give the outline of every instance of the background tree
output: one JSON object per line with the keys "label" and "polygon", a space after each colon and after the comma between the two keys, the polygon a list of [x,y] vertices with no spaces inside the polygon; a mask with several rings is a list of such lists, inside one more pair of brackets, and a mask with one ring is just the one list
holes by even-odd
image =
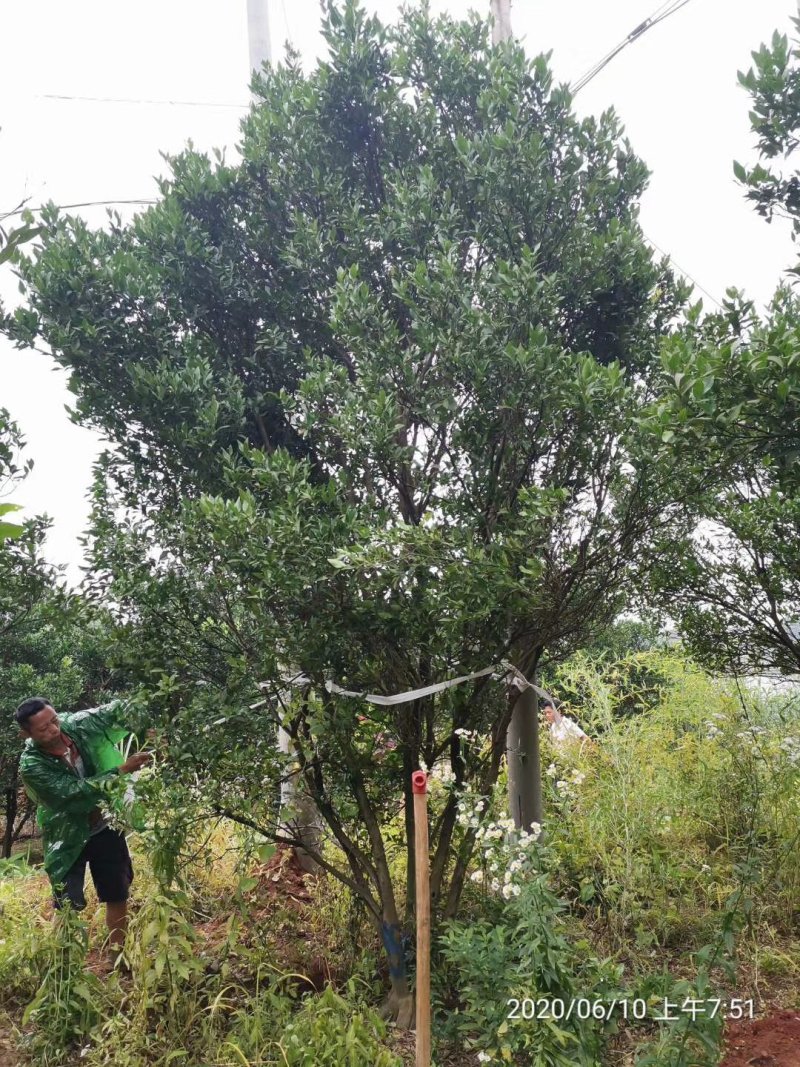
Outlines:
{"label": "background tree", "polygon": [[[21,436],[18,428],[11,418],[7,409],[0,408],[0,496],[7,495],[13,485],[28,472],[31,466],[30,460],[20,468],[18,457],[22,442]],[[20,505],[0,501],[0,552],[7,540],[21,537],[23,533],[22,525],[10,521],[5,517],[21,509]]]}
{"label": "background tree", "polygon": [[[760,162],[749,170],[739,162],[734,164],[735,175],[745,186],[747,196],[755,205],[758,212],[770,223],[775,216],[786,218],[791,222],[794,239],[800,232],[800,182],[796,171],[781,173],[772,168],[779,159],[789,163],[799,144],[800,116],[800,52],[796,43],[776,30],[769,45],[763,44],[752,53],[753,65],[748,71],[739,73],[739,81],[751,97],[750,121],[756,136]],[[800,19],[792,19],[795,28],[800,28]]]}
{"label": "background tree", "polygon": [[[499,773],[513,701],[486,677],[438,696],[380,709],[330,694],[326,679],[375,693],[407,690],[510,657],[527,675],[578,646],[617,615],[646,543],[671,519],[663,472],[651,459],[638,422],[652,391],[660,340],[684,298],[665,265],[654,264],[636,221],[646,174],[612,114],[579,121],[541,58],[530,62],[515,43],[492,49],[487,25],[410,12],[391,30],[349,3],[331,7],[324,25],[330,56],[306,76],[294,57],[256,82],[260,100],[242,124],[241,164],[187,152],[171,160],[160,203],[124,227],[113,215],[105,232],[46,209],[40,251],[21,266],[30,302],[14,319],[18,340],[40,335],[71,374],[78,419],[103,430],[115,449],[101,464],[95,488],[93,582],[118,608],[121,657],[168,719],[173,758],[164,774],[205,790],[209,807],[278,837],[271,784],[282,772],[273,741],[278,721],[290,732],[298,771],[339,852],[316,855],[364,901],[388,948],[395,1001],[409,1001],[399,936],[402,908],[413,909],[411,771],[421,762],[445,765],[456,787],[489,792]],[[453,915],[475,838],[457,827],[455,794],[435,795],[431,882],[438,915]],[[283,696],[287,671],[308,679],[290,701]]]}
{"label": "background tree", "polygon": [[[104,637],[111,620],[64,589],[59,569],[46,561],[42,551],[50,520],[40,515],[16,527],[0,547],[0,691],[3,695],[3,723],[0,732],[0,788],[3,798],[2,821],[2,856],[7,857],[22,828],[33,812],[22,793],[17,773],[22,741],[12,717],[15,706],[30,695],[46,695],[59,710],[69,711],[98,704],[112,695],[111,687],[122,683],[105,669]],[[31,470],[32,460],[23,458],[24,443],[18,428],[5,409],[0,410],[0,487],[8,493]]]}
{"label": "background tree", "polygon": [[[697,491],[694,522],[688,521],[682,538],[674,537],[661,546],[652,576],[664,607],[678,622],[696,654],[713,667],[743,671],[767,669],[795,675],[800,669],[800,556],[797,545],[800,509],[800,303],[791,287],[783,286],[763,316],[733,289],[720,313],[701,318],[698,306],[685,329],[667,343],[664,356],[665,390],[652,420],[662,448],[681,458],[675,470],[684,485],[693,484]],[[754,66],[739,78],[752,97],[751,119],[762,161],[792,160],[800,124],[800,53],[776,32],[770,45],[753,52]],[[797,173],[779,174],[760,163],[748,172],[738,163],[734,169],[760,213],[770,220],[776,213],[791,218],[795,237],[800,230],[800,204]]]}

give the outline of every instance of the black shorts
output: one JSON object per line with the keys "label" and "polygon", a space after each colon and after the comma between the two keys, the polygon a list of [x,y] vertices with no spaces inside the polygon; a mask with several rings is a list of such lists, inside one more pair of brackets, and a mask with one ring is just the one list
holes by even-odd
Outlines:
{"label": "black shorts", "polygon": [[55,892],[55,905],[58,909],[67,899],[76,910],[82,910],[86,905],[84,893],[85,870],[88,863],[98,898],[102,903],[121,903],[128,899],[130,886],[133,879],[133,869],[125,836],[112,828],[108,827],[94,835],[90,836],[78,859],[68,872],[63,887]]}

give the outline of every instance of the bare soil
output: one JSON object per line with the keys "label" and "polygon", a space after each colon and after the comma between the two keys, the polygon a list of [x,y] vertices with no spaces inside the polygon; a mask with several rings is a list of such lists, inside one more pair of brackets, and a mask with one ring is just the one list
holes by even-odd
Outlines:
{"label": "bare soil", "polygon": [[725,1057],[719,1067],[800,1067],[800,1013],[792,1011],[783,1011],[763,1019],[728,1022],[725,1031]]}
{"label": "bare soil", "polygon": [[7,1039],[0,1037],[0,1067],[19,1067],[20,1061],[17,1053]]}

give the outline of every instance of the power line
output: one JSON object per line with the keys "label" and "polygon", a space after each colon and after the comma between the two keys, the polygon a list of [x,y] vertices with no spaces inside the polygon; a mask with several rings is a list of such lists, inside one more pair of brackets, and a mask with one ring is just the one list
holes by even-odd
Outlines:
{"label": "power line", "polygon": [[642,236],[654,249],[671,262],[672,265],[683,275],[698,289],[712,301],[720,310],[724,310],[723,305],[703,286],[687,271],[677,263],[672,256],[661,248],[648,236],[642,232]]}
{"label": "power line", "polygon": [[624,49],[635,42],[648,31],[687,5],[691,0],[666,0],[660,7],[634,29],[616,46],[577,80],[571,88],[573,97],[588,84]]}
{"label": "power line", "polygon": [[[648,236],[643,233],[644,238],[656,251],[669,260],[676,269],[688,279],[722,311],[723,306],[718,299],[714,296],[686,270],[677,263],[672,255],[665,251]],[[58,210],[65,210],[86,207],[123,205],[130,205],[149,206],[159,202],[153,199],[128,199],[126,200],[103,200],[60,205],[55,205]],[[19,215],[28,210],[35,213],[43,210],[42,206],[35,208],[19,207],[0,216],[0,220]]]}
{"label": "power line", "polygon": [[[121,205],[153,205],[159,202],[154,199],[143,199],[131,199],[101,200],[68,204],[54,205],[58,210],[64,210],[87,207]],[[7,218],[23,214],[26,211],[37,213],[45,210],[45,204],[38,207],[20,207],[4,214],[1,218]]]}
{"label": "power line", "polygon": [[287,33],[289,42],[292,47],[294,46],[294,39],[289,21],[285,0],[281,0],[282,9]]}
{"label": "power line", "polygon": [[61,101],[75,101],[100,103],[186,107],[227,108],[247,111],[248,105],[229,102],[179,100],[140,98],[120,98],[59,94],[35,94],[32,99],[39,99]]}
{"label": "power line", "polygon": [[[68,204],[54,205],[59,210],[66,210],[85,207],[124,205],[150,206],[159,202],[154,199],[143,199],[102,200]],[[720,309],[724,308],[719,300],[714,296],[686,270],[677,263],[672,255],[663,249],[647,235],[643,233],[644,239],[658,252],[667,259],[687,278]],[[21,206],[15,209],[0,215],[0,221],[12,217],[23,214],[24,211],[41,212],[44,208],[43,206],[30,208]]]}

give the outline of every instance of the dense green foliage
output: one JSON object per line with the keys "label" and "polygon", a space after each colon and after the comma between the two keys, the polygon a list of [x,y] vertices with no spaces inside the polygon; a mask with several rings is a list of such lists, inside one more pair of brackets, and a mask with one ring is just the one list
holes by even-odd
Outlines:
{"label": "dense green foliage", "polygon": [[750,306],[733,301],[725,312],[705,319],[668,344],[663,361],[667,383],[663,405],[654,422],[685,474],[685,485],[693,487],[685,536],[663,543],[649,578],[660,594],[662,604],[678,622],[698,655],[711,665],[745,671],[771,668],[790,675],[800,668],[800,555],[795,534],[800,524],[800,446],[797,429],[800,412],[800,309],[795,296],[781,291],[762,322]]}

